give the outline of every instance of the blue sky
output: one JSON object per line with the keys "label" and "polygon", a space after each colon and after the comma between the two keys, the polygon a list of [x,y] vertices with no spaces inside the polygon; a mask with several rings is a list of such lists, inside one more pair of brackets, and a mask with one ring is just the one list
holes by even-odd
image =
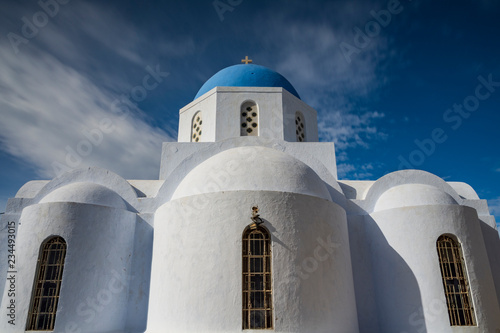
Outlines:
{"label": "blue sky", "polygon": [[[181,1],[80,1],[76,0],[4,1],[0,4],[0,210],[24,183],[33,179],[52,179],[63,165],[69,168],[96,165],[113,171],[129,179],[154,179],[158,177],[161,142],[176,140],[178,110],[191,101],[202,84],[220,69],[238,63],[247,55],[257,63],[282,73],[294,86],[303,100],[318,111],[320,141],[335,141],[340,179],[377,179],[387,173],[409,166],[431,172],[448,181],[461,181],[470,184],[482,198],[488,200],[492,212],[500,222],[500,127],[500,83],[499,3],[495,1],[263,1],[259,0]],[[87,153],[79,159],[67,159],[70,151],[79,149]],[[155,71],[157,80],[144,82],[144,77]],[[81,146],[90,135],[96,144]],[[108,129],[102,136],[94,135],[96,129]],[[127,109],[126,117],[112,110]]]}

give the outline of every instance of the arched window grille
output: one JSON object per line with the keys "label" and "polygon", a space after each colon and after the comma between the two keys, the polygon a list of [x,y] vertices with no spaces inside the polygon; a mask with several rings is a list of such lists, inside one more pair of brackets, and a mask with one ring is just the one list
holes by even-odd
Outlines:
{"label": "arched window grille", "polygon": [[259,114],[257,105],[253,102],[249,101],[242,104],[240,112],[240,121],[241,125],[240,130],[240,136],[258,136],[259,128],[258,129],[259,123]]}
{"label": "arched window grille", "polygon": [[248,226],[243,235],[243,307],[243,329],[269,329],[273,327],[272,279],[271,270],[271,244],[269,231],[261,226],[256,226],[253,228]]}
{"label": "arched window grille", "polygon": [[304,117],[301,112],[297,111],[295,115],[296,133],[296,138],[297,142],[302,142],[306,140],[305,127],[305,121]]}
{"label": "arched window grille", "polygon": [[57,308],[66,252],[66,243],[62,237],[56,236],[45,241],[42,245],[39,255],[29,311],[26,330],[45,331],[50,331],[54,330]]}
{"label": "arched window grille", "polygon": [[475,325],[473,305],[467,280],[460,244],[450,236],[442,235],[437,239],[437,247],[444,290],[447,304],[450,323],[453,326],[471,326]]}
{"label": "arched window grille", "polygon": [[197,111],[193,117],[192,121],[192,125],[191,142],[198,142],[201,140],[202,130],[202,116],[201,111]]}

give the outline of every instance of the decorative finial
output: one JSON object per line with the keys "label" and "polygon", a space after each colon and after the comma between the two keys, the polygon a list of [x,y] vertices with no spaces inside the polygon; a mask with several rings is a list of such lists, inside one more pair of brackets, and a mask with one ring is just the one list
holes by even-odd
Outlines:
{"label": "decorative finial", "polygon": [[247,56],[245,56],[245,59],[242,59],[241,62],[246,64],[251,63],[252,63],[252,60],[247,58],[249,57]]}
{"label": "decorative finial", "polygon": [[253,222],[250,226],[251,229],[256,229],[258,225],[264,223],[264,220],[262,219],[258,213],[259,211],[258,206],[253,206],[252,209],[252,215],[251,219]]}

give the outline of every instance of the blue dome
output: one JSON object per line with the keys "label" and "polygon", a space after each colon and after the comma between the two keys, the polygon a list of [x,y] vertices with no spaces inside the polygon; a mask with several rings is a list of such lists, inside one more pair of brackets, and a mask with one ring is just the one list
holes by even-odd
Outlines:
{"label": "blue dome", "polygon": [[295,96],[300,99],[299,95],[289,81],[280,74],[263,66],[250,64],[239,64],[222,69],[205,82],[196,95],[194,99],[198,98],[215,87],[219,86],[232,87],[282,87]]}

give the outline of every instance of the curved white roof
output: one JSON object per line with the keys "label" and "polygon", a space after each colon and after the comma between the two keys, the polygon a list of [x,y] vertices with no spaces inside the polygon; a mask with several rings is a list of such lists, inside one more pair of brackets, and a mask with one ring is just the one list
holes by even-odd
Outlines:
{"label": "curved white roof", "polygon": [[388,209],[412,206],[429,205],[442,205],[457,204],[456,200],[450,195],[442,190],[430,185],[418,184],[403,184],[391,188],[382,194],[378,199],[375,205],[374,211],[379,211]]}
{"label": "curved white roof", "polygon": [[172,199],[207,193],[244,190],[289,192],[309,195],[331,200],[331,197],[324,182],[311,168],[301,161],[285,153],[270,148],[251,146],[230,149],[222,152],[208,159],[193,169],[181,182],[173,194]]}
{"label": "curved white roof", "polygon": [[87,182],[76,182],[58,188],[48,194],[40,200],[40,203],[57,202],[71,202],[97,205],[117,208],[120,209],[127,209],[126,203],[121,196],[112,190],[104,186],[98,184]]}

